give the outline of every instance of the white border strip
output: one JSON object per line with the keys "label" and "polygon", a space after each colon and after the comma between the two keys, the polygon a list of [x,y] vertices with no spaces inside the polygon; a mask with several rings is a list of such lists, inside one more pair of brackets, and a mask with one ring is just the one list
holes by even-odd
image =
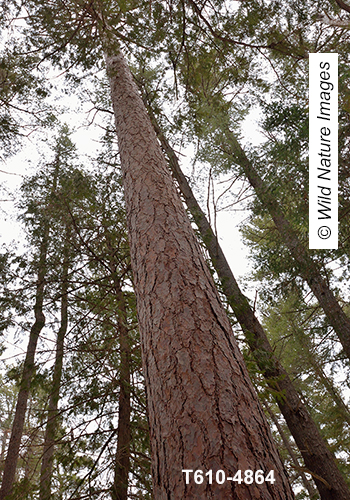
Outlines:
{"label": "white border strip", "polygon": [[309,249],[338,249],[338,244],[338,53],[310,53],[309,58]]}

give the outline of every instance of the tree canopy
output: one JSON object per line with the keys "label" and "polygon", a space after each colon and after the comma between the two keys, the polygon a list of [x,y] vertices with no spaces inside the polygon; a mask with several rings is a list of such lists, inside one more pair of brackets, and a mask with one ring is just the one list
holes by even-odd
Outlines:
{"label": "tree canopy", "polygon": [[[32,143],[42,155],[30,174],[25,175],[14,204],[14,215],[23,228],[23,246],[3,245],[0,257],[0,321],[3,357],[0,396],[0,455],[1,499],[83,499],[179,498],[180,492],[188,498],[221,498],[227,486],[234,498],[248,498],[247,483],[207,484],[204,495],[200,476],[188,477],[170,467],[217,469],[216,452],[226,468],[240,446],[228,429],[235,418],[240,443],[250,440],[238,430],[245,427],[257,440],[247,469],[257,467],[260,444],[266,452],[265,463],[276,463],[278,485],[263,480],[264,495],[327,500],[350,498],[350,419],[349,396],[350,318],[348,279],[350,271],[349,236],[349,7],[343,0],[310,2],[257,0],[164,2],[120,1],[3,0],[1,4],[0,91],[0,138],[3,172]],[[335,250],[308,250],[308,56],[315,51],[339,53],[339,248]],[[215,224],[224,207],[247,215],[240,229],[252,271],[244,277],[234,277],[221,247]],[[75,144],[69,102],[89,111],[84,126],[95,131],[96,153],[86,155],[87,139]],[[214,399],[219,431],[211,423],[210,409],[202,409],[208,393]],[[234,402],[231,381],[249,418],[261,422],[256,429]],[[247,129],[248,118],[258,113],[259,139]],[[132,87],[115,88],[125,68]],[[24,355],[12,357],[10,343],[20,343]],[[151,133],[136,126],[141,115],[147,117]],[[316,446],[308,458],[307,438]],[[201,361],[211,341],[216,348]],[[151,138],[158,137],[153,158]],[[226,451],[223,436],[233,441]],[[174,464],[166,463],[173,448]],[[193,467],[182,460],[193,456]],[[142,101],[131,96],[136,88]],[[191,226],[199,240],[191,239]]]}

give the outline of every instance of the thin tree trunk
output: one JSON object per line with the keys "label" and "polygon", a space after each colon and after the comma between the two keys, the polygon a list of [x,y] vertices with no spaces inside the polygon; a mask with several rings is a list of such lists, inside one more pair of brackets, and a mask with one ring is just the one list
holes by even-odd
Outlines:
{"label": "thin tree trunk", "polygon": [[46,226],[40,248],[40,253],[38,269],[38,275],[36,295],[36,299],[34,307],[35,321],[30,332],[29,341],[20,384],[15,413],[9,445],[5,463],[1,488],[0,493],[0,500],[4,500],[6,496],[10,493],[15,477],[16,469],[26,413],[28,397],[31,383],[35,367],[34,361],[36,348],[39,335],[45,323],[45,317],[42,310],[43,304],[46,269],[46,259],[48,244],[49,230]]}
{"label": "thin tree trunk", "polygon": [[[38,443],[38,429],[32,428],[30,424],[33,414],[33,399],[31,394],[29,394],[29,400],[27,404],[26,419],[24,426],[24,435],[28,434],[27,435],[24,443],[24,449],[21,454],[22,470],[22,474],[24,469],[24,477],[27,481],[27,485],[33,477],[33,471],[35,470],[36,456],[36,451]],[[21,476],[20,475],[17,470],[17,476]]]}
{"label": "thin tree trunk", "polygon": [[300,241],[296,233],[284,215],[282,210],[277,201],[263,181],[233,134],[229,129],[225,129],[225,133],[230,146],[232,155],[243,170],[261,203],[267,209],[292,256],[297,264],[299,274],[308,284],[323,309],[325,314],[337,335],[349,360],[350,358],[350,319],[343,311],[326,281],[322,276],[319,268],[317,264],[310,256],[305,248]]}
{"label": "thin tree trunk", "polygon": [[[3,427],[3,432],[1,440],[0,462],[4,461],[6,448],[6,442],[11,429],[7,428],[6,429],[4,425]],[[1,470],[0,473],[1,475]]]}
{"label": "thin tree trunk", "polygon": [[128,500],[128,478],[130,466],[130,454],[131,432],[130,417],[131,413],[130,390],[130,368],[131,358],[129,332],[127,324],[127,316],[125,298],[116,272],[113,273],[114,288],[116,292],[118,305],[117,320],[119,336],[120,352],[119,401],[119,412],[117,438],[117,448],[115,460],[114,479],[112,490],[112,500]]}
{"label": "thin tree trunk", "polygon": [[68,326],[68,281],[69,259],[69,245],[70,233],[69,228],[66,232],[66,241],[64,251],[64,255],[61,294],[61,316],[60,327],[57,334],[56,345],[56,351],[51,393],[49,398],[48,409],[48,418],[45,431],[43,454],[42,459],[40,475],[40,481],[39,500],[51,500],[51,490],[54,450],[57,427],[57,421],[59,394],[62,376],[62,372],[64,352],[64,341]]}
{"label": "thin tree trunk", "polygon": [[317,359],[312,359],[310,362],[315,372],[316,377],[319,379],[336,405],[340,415],[345,422],[350,426],[350,414],[349,407],[345,403],[340,394],[338,389],[325,373],[321,366],[316,360]]}
{"label": "thin tree trunk", "polygon": [[267,402],[262,402],[267,411],[272,421],[276,427],[280,435],[284,445],[287,451],[290,456],[296,470],[302,481],[305,488],[308,492],[311,500],[315,500],[319,498],[317,491],[306,477],[305,473],[300,466],[298,459],[293,450],[291,445],[280,424],[276,416],[272,410]]}
{"label": "thin tree trunk", "polygon": [[0,481],[2,481],[3,473],[3,467],[5,460],[5,456],[7,448],[7,440],[10,435],[11,431],[12,423],[12,416],[14,412],[16,404],[16,401],[13,401],[13,404],[9,407],[8,408],[8,415],[6,419],[2,422],[1,421],[1,426],[3,430],[3,432],[1,440],[0,463]]}
{"label": "thin tree trunk", "polygon": [[6,445],[9,434],[10,436],[11,428],[6,428],[4,425],[3,427],[3,432],[1,440],[0,462],[0,480],[2,480],[2,466],[5,459]]}
{"label": "thin tree trunk", "polygon": [[127,322],[127,310],[125,298],[122,288],[120,275],[118,268],[120,262],[116,261],[116,252],[111,239],[108,229],[104,227],[105,240],[107,246],[109,263],[115,296],[117,303],[117,327],[118,333],[120,354],[119,377],[118,425],[117,434],[117,447],[115,459],[114,475],[114,479],[111,491],[111,496],[113,500],[128,500],[128,493],[130,462],[131,426],[131,354],[129,330]]}
{"label": "thin tree trunk", "polygon": [[350,411],[348,406],[346,405],[333,381],[326,375],[323,369],[319,358],[312,347],[310,340],[307,334],[304,333],[303,329],[297,326],[292,323],[294,336],[298,341],[301,347],[304,351],[309,364],[312,368],[317,378],[321,382],[331,398],[332,398],[337,407],[342,419],[350,425]]}
{"label": "thin tree trunk", "polygon": [[[123,173],[131,256],[137,305],[149,415],[154,496],[156,500],[184,499],[287,500],[294,497],[262,410],[235,340],[227,317],[182,204],[178,196],[147,113],[122,54],[111,55],[111,49],[106,59],[116,123]],[[216,480],[216,471],[223,470],[230,478],[239,470],[252,470],[275,471],[276,483],[250,484],[227,480],[221,485]],[[196,484],[193,472],[187,480],[183,469],[213,471],[213,484],[209,484],[207,475],[201,484]]]}
{"label": "thin tree trunk", "polygon": [[240,290],[219,243],[182,172],[177,158],[151,112],[152,121],[163,148],[169,159],[170,167],[188,207],[198,227],[203,240],[207,248],[215,269],[221,281],[224,293],[245,335],[254,357],[271,390],[303,457],[306,466],[313,477],[323,500],[341,499],[350,500],[350,492],[337,466],[334,458],[321,436],[317,427],[303,404],[288,375],[275,356],[264,330],[251,308],[247,299]]}

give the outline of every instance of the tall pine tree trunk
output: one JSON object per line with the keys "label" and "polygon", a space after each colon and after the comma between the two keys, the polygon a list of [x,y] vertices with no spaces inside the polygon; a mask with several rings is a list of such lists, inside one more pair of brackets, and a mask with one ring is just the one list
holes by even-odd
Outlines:
{"label": "tall pine tree trunk", "polygon": [[[229,322],[181,202],[178,196],[151,123],[125,60],[120,52],[113,56],[110,49],[106,59],[116,123],[123,172],[131,255],[140,331],[144,373],[148,401],[154,495],[155,499],[231,499],[288,500],[294,497],[273,441],[268,425],[256,395],[230,327]],[[276,483],[246,484],[227,480],[221,485],[215,480],[217,470],[223,470],[231,478],[237,470],[275,471]],[[213,485],[206,475],[202,484],[195,484],[193,472],[186,483],[184,469],[213,471]]]}
{"label": "tall pine tree trunk", "polygon": [[56,351],[54,368],[51,393],[49,398],[48,409],[48,418],[45,431],[44,444],[40,475],[40,479],[39,500],[51,500],[51,488],[53,464],[54,447],[57,428],[57,421],[59,394],[62,376],[62,372],[64,351],[64,339],[66,335],[68,324],[68,281],[69,259],[69,246],[70,231],[66,230],[66,240],[64,250],[64,255],[62,279],[61,294],[61,314],[60,327],[57,334],[56,345]]}
{"label": "tall pine tree trunk", "polygon": [[215,269],[222,284],[223,290],[232,309],[245,335],[254,357],[271,390],[303,457],[306,466],[313,477],[323,500],[341,499],[350,500],[350,492],[341,474],[338,469],[334,458],[320,434],[316,425],[303,404],[288,375],[276,357],[263,328],[238,285],[218,241],[207,220],[205,215],[194,196],[186,178],[181,170],[177,157],[157,123],[154,116],[150,110],[151,119],[163,148],[169,159],[169,165],[187,205],[198,227],[203,240],[207,248]]}
{"label": "tall pine tree trunk", "polygon": [[9,445],[5,462],[2,483],[0,491],[0,500],[4,500],[11,491],[15,476],[25,419],[28,397],[35,366],[34,362],[37,343],[39,335],[45,323],[45,317],[43,313],[43,305],[46,269],[46,261],[49,233],[49,228],[45,227],[41,243],[38,267],[38,275],[36,293],[36,298],[34,307],[35,321],[31,328],[27,350],[25,358],[16,407]]}
{"label": "tall pine tree trunk", "polygon": [[322,276],[319,268],[317,264],[310,256],[305,248],[300,241],[296,233],[289,222],[285,217],[281,208],[278,202],[257,172],[253,164],[248,158],[232,132],[227,128],[225,132],[233,156],[244,172],[251,185],[254,189],[258,198],[262,204],[268,211],[292,256],[297,264],[297,272],[308,284],[323,309],[325,314],[337,335],[349,360],[350,358],[350,319],[343,311],[326,281]]}

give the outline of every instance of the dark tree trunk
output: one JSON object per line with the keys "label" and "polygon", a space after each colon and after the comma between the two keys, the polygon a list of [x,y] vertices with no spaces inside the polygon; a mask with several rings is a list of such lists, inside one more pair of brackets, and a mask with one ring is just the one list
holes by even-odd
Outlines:
{"label": "dark tree trunk", "polygon": [[312,344],[308,335],[303,330],[303,329],[293,325],[293,332],[295,337],[299,343],[300,347],[304,350],[307,361],[314,371],[316,377],[324,387],[336,405],[341,418],[350,426],[350,409],[345,403],[338,389],[335,385],[332,379],[327,376],[323,369],[321,360],[313,348]]}
{"label": "dark tree trunk", "polygon": [[6,447],[6,443],[11,430],[12,429],[4,427],[2,436],[1,441],[0,460],[1,469],[0,470],[0,481],[2,478],[2,462],[4,461],[5,457]]}
{"label": "dark tree trunk", "polygon": [[48,245],[49,229],[45,228],[40,250],[36,296],[34,308],[35,320],[30,332],[29,341],[20,384],[20,389],[18,394],[16,407],[9,445],[5,462],[2,483],[0,491],[0,500],[4,500],[11,491],[15,476],[20,447],[23,431],[30,387],[35,367],[34,361],[37,343],[39,335],[45,323],[45,317],[43,313],[43,304],[46,269],[46,258]]}
{"label": "dark tree trunk", "polygon": [[[293,495],[275,446],[266,420],[244,364],[243,358],[234,339],[229,322],[181,202],[178,196],[147,113],[121,52],[106,57],[123,171],[131,256],[137,304],[149,413],[154,499],[236,499],[282,500],[292,499]],[[260,485],[227,481],[219,485],[215,480],[216,470],[224,470],[230,478],[239,469],[275,471],[276,483],[264,482]],[[213,471],[213,484],[209,485],[206,476],[202,484],[195,484],[192,474],[187,485],[183,469]]]}
{"label": "dark tree trunk", "polygon": [[272,421],[276,427],[281,437],[283,443],[290,456],[293,463],[296,471],[298,475],[300,475],[302,481],[305,488],[308,492],[311,500],[318,500],[319,496],[316,490],[311,483],[307,478],[299,463],[298,459],[293,450],[286,435],[285,434],[276,416],[272,410],[267,402],[262,402],[267,411]]}
{"label": "dark tree trunk", "polygon": [[241,291],[236,281],[218,241],[198,203],[195,198],[186,178],[182,172],[177,158],[151,112],[152,121],[163,148],[169,159],[169,165],[187,205],[198,227],[203,240],[207,248],[215,269],[221,281],[224,293],[241,326],[254,357],[271,390],[303,457],[306,466],[313,477],[323,500],[341,499],[350,500],[350,492],[337,466],[334,458],[321,436],[317,427],[303,404],[288,375],[275,356],[264,330],[251,308],[247,299]]}
{"label": "dark tree trunk", "polygon": [[337,335],[342,345],[346,355],[350,360],[350,319],[343,311],[326,281],[322,276],[317,264],[310,256],[307,251],[301,243],[296,233],[286,218],[276,199],[271,193],[246,155],[232,132],[226,129],[226,134],[231,150],[233,156],[244,172],[260,201],[268,211],[292,256],[297,264],[298,273],[308,284],[323,309],[325,314]]}
{"label": "dark tree trunk", "polygon": [[130,460],[131,430],[131,394],[130,390],[131,376],[131,354],[129,332],[127,321],[127,310],[125,298],[122,288],[120,273],[118,273],[118,263],[115,262],[115,250],[112,246],[111,240],[106,229],[105,236],[109,254],[109,260],[114,291],[117,303],[117,324],[120,354],[119,377],[118,425],[117,434],[117,447],[115,459],[114,480],[112,487],[112,500],[128,500],[128,495]]}
{"label": "dark tree trunk", "polygon": [[48,409],[48,417],[45,431],[43,455],[41,464],[39,500],[51,500],[51,490],[54,450],[57,427],[57,421],[59,394],[62,376],[62,372],[64,352],[64,341],[68,326],[68,281],[69,259],[69,237],[70,233],[68,229],[66,233],[66,241],[64,251],[64,255],[61,294],[61,320],[60,327],[57,334],[56,345],[56,351],[51,393],[49,398]]}
{"label": "dark tree trunk", "polygon": [[130,360],[131,358],[129,332],[127,324],[127,316],[125,299],[118,279],[114,279],[114,287],[117,294],[118,308],[118,319],[117,317],[120,351],[120,370],[119,385],[120,389],[119,396],[119,413],[117,437],[117,448],[115,460],[114,482],[112,489],[112,496],[113,500],[128,500],[128,477],[130,466],[130,452],[131,434],[130,417],[131,413],[130,390]]}

